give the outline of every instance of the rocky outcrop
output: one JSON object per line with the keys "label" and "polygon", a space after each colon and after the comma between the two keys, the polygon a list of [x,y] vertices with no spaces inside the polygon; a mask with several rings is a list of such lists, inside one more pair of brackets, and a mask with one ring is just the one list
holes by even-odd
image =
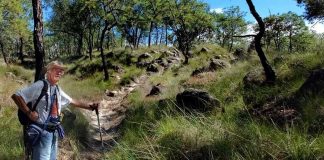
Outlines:
{"label": "rocky outcrop", "polygon": [[149,94],[145,95],[147,96],[151,96],[158,95],[161,93],[162,93],[162,86],[159,82],[159,84],[153,86]]}
{"label": "rocky outcrop", "polygon": [[222,69],[226,68],[230,68],[231,66],[228,62],[224,60],[218,59],[212,58],[214,59],[211,59],[209,66],[205,66],[197,69],[192,72],[191,76],[195,76],[201,73],[206,72],[212,72]]}
{"label": "rocky outcrop", "polygon": [[312,96],[324,96],[324,69],[319,69],[312,71],[310,75],[306,81],[304,83],[298,90],[296,93],[296,99],[305,98]]}
{"label": "rocky outcrop", "polygon": [[188,89],[183,92],[178,94],[176,97],[176,101],[178,106],[183,109],[188,111],[192,111],[205,112],[213,110],[215,108],[221,107],[220,106],[220,101],[209,94],[208,92],[196,89]]}

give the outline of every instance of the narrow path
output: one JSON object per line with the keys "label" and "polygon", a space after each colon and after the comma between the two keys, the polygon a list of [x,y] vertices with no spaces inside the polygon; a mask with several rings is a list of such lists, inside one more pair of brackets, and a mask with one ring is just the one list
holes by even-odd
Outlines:
{"label": "narrow path", "polygon": [[99,119],[101,126],[103,145],[105,147],[102,147],[101,142],[99,128],[97,119],[97,115],[93,112],[89,111],[84,111],[84,115],[89,115],[90,119],[90,135],[91,135],[88,145],[89,149],[89,153],[82,153],[79,159],[96,159],[96,155],[92,152],[97,152],[106,151],[110,150],[115,143],[114,138],[118,137],[117,128],[120,124],[125,118],[125,114],[127,107],[122,105],[123,100],[127,97],[128,94],[145,83],[148,77],[147,75],[142,75],[136,80],[130,84],[122,87],[120,90],[115,91],[111,91],[115,96],[107,96],[100,102]]}

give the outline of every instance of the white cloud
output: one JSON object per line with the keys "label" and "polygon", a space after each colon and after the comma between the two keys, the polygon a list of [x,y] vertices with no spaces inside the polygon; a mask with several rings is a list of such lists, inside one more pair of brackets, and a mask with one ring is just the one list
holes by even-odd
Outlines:
{"label": "white cloud", "polygon": [[210,12],[223,13],[223,8],[212,8],[214,9],[210,9]]}
{"label": "white cloud", "polygon": [[311,24],[308,22],[306,22],[306,24],[309,28],[311,30],[316,32],[317,33],[324,33],[324,24],[322,23]]}

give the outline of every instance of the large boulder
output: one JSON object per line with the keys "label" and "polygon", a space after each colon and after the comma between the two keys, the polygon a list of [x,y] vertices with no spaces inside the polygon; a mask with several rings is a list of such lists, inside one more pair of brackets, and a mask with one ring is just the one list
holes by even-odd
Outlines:
{"label": "large boulder", "polygon": [[210,71],[214,71],[225,68],[230,68],[231,66],[228,62],[223,60],[217,59],[211,59],[211,61],[209,67]]}
{"label": "large boulder", "polygon": [[302,98],[306,98],[310,96],[324,96],[324,69],[319,69],[312,71],[309,77],[299,89],[296,93],[296,97],[299,99]]}
{"label": "large boulder", "polygon": [[209,94],[208,92],[196,89],[186,89],[184,92],[180,93],[176,96],[176,101],[179,107],[184,109],[188,111],[195,111],[204,112],[211,111],[212,109],[220,107],[220,101]]}
{"label": "large boulder", "polygon": [[141,61],[141,59],[151,58],[152,56],[148,53],[144,53],[138,56],[138,61]]}
{"label": "large boulder", "polygon": [[196,76],[202,73],[210,71],[209,68],[210,67],[201,67],[203,68],[199,68],[193,71],[191,75],[192,76]]}
{"label": "large boulder", "polygon": [[235,57],[236,58],[240,60],[244,60],[249,58],[249,56],[245,51],[243,48],[239,48],[235,50],[233,54]]}
{"label": "large boulder", "polygon": [[200,51],[200,52],[204,53],[208,53],[209,51],[210,50],[206,47],[202,47]]}
{"label": "large boulder", "polygon": [[146,71],[151,72],[159,72],[159,65],[156,63],[151,63],[153,64],[149,64],[146,69]]}
{"label": "large boulder", "polygon": [[159,82],[159,84],[153,86],[149,94],[145,95],[147,96],[151,96],[158,95],[162,92],[162,86]]}

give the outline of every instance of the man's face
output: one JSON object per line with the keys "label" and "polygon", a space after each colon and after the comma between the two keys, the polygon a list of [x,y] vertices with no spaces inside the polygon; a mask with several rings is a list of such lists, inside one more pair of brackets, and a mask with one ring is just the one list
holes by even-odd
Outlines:
{"label": "man's face", "polygon": [[47,78],[51,84],[55,84],[60,80],[61,76],[65,75],[64,74],[64,69],[56,67],[51,68],[53,69],[48,70],[47,74]]}

